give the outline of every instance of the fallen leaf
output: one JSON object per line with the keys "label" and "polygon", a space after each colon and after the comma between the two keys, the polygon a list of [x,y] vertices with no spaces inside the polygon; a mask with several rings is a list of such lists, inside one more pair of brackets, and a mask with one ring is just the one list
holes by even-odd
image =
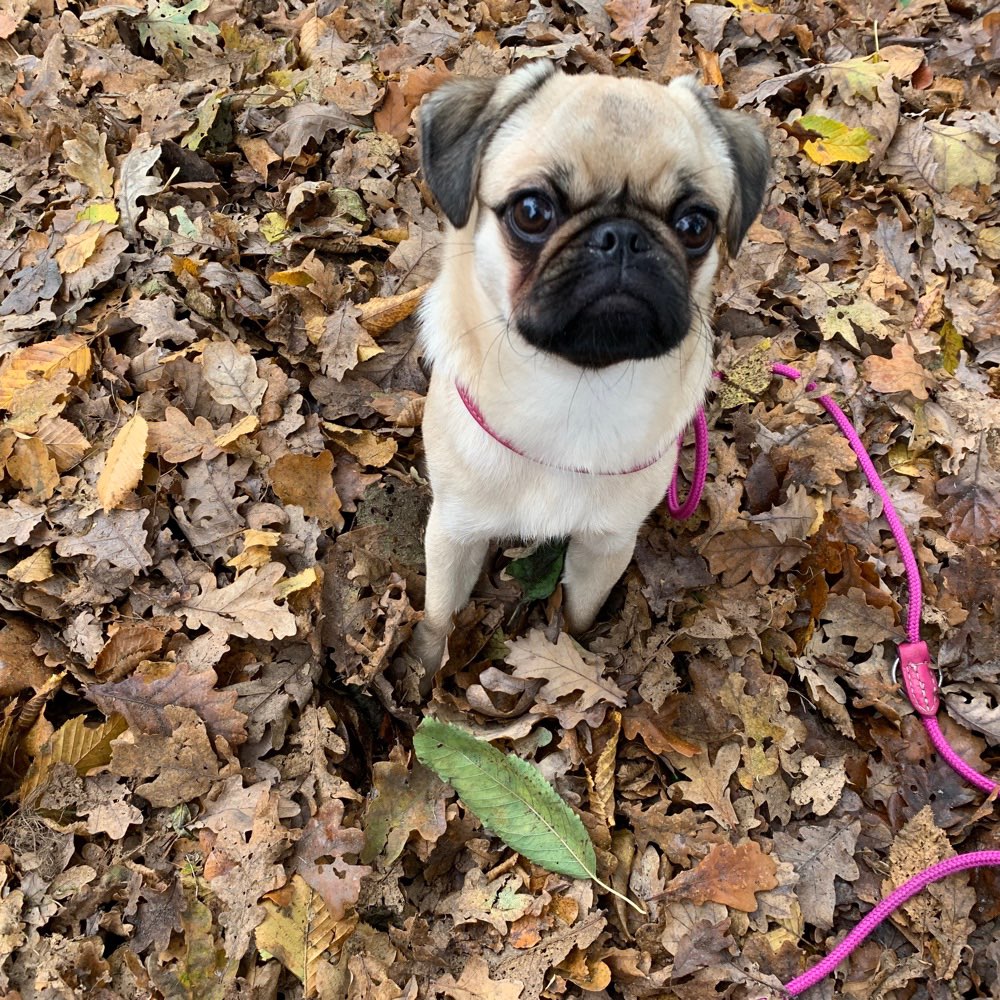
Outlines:
{"label": "fallen leaf", "polygon": [[248,350],[241,350],[229,341],[214,341],[205,347],[202,357],[204,376],[209,385],[213,399],[223,405],[230,405],[245,414],[254,414],[259,407],[267,387],[267,381],[258,377],[256,363]]}
{"label": "fallen leaf", "polygon": [[864,127],[850,127],[838,121],[819,115],[806,115],[798,119],[797,124],[803,128],[819,134],[822,138],[805,142],[803,148],[807,155],[817,164],[826,165],[841,162],[863,163],[871,157],[873,151],[868,147],[875,137]]}
{"label": "fallen leaf", "polygon": [[609,702],[620,707],[625,706],[625,693],[614,684],[601,676],[604,664],[598,657],[587,653],[565,632],[560,633],[556,644],[550,643],[541,629],[534,629],[527,635],[508,644],[507,663],[514,667],[513,675],[520,678],[545,680],[537,696],[552,704],[560,698],[579,692],[573,703],[582,712],[600,702]]}
{"label": "fallen leaf", "polygon": [[758,843],[750,841],[736,846],[721,844],[713,847],[706,858],[695,867],[676,876],[668,883],[665,892],[665,896],[691,900],[697,904],[713,901],[751,914],[758,908],[756,893],[774,888],[779,884],[776,878],[777,866],[774,860],[763,853]]}
{"label": "fallen leaf", "polygon": [[206,627],[225,636],[252,637],[261,639],[286,638],[295,635],[297,628],[292,612],[275,604],[274,587],[284,574],[284,567],[277,563],[270,563],[260,569],[252,568],[245,571],[230,584],[218,589],[215,576],[207,573],[199,581],[202,593],[191,597],[176,605],[176,610],[192,628]]}
{"label": "fallen leaf", "polygon": [[930,374],[916,359],[914,350],[910,343],[902,341],[893,345],[890,359],[885,359],[873,354],[865,359],[861,366],[862,374],[872,387],[879,392],[909,392],[918,399],[928,399],[928,387],[935,384]]}
{"label": "fallen leaf", "polygon": [[137,485],[140,479],[147,450],[148,425],[140,413],[136,412],[120,429],[108,452],[96,486],[97,494],[105,512],[120,507],[125,499]]}

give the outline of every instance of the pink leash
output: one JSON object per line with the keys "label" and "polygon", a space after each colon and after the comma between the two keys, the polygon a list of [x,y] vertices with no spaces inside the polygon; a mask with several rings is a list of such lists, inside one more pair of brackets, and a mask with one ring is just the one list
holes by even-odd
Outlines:
{"label": "pink leash", "polygon": [[[920,637],[922,590],[916,558],[890,497],[856,429],[831,396],[816,397],[846,437],[872,489],[882,500],[884,513],[904,563],[908,589],[907,642],[899,644],[899,661],[908,698],[918,713],[933,744],[943,759],[966,781],[989,794],[1000,791],[1000,786],[971,768],[950,746],[941,730],[936,717],[939,707],[936,679],[927,645]],[[1000,851],[981,851],[958,855],[929,867],[900,886],[868,913],[831,953],[811,969],[785,985],[782,992],[789,997],[798,996],[825,978],[897,908],[931,884],[957,872],[977,867],[1000,866]],[[700,409],[693,422],[695,437],[695,466],[690,494],[682,506],[679,502],[677,489],[678,471],[675,467],[666,502],[671,515],[680,519],[690,516],[696,508],[705,484],[708,464],[708,433],[704,411]],[[773,373],[795,381],[803,376],[796,368],[781,364],[773,364]],[[816,383],[809,383],[806,390],[813,391]]]}

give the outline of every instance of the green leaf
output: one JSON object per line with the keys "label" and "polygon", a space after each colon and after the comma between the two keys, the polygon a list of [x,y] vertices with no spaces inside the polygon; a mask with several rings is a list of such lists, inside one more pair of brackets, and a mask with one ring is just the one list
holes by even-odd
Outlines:
{"label": "green leaf", "polygon": [[414,734],[414,751],[421,762],[451,784],[467,807],[506,844],[527,859],[549,871],[577,878],[590,878],[608,891],[615,892],[597,878],[595,850],[582,821],[534,766],[513,754],[505,755],[489,744],[454,726],[425,718]]}
{"label": "green leaf", "polygon": [[530,554],[511,562],[507,568],[508,573],[521,584],[523,592],[522,600],[526,601],[547,599],[553,593],[562,573],[567,544],[566,540],[543,542]]}
{"label": "green leaf", "polygon": [[596,871],[596,854],[583,823],[535,767],[515,755],[505,755],[489,744],[452,725],[424,718],[414,735],[414,748],[417,758],[451,785],[474,814],[512,849],[547,870],[577,878],[594,878]]}
{"label": "green leaf", "polygon": [[207,43],[220,32],[215,24],[197,25],[189,24],[191,15],[208,7],[210,0],[192,0],[180,7],[174,7],[166,0],[148,0],[147,13],[136,19],[135,23],[142,43],[149,41],[158,54],[164,56],[177,49],[187,55],[197,42]]}

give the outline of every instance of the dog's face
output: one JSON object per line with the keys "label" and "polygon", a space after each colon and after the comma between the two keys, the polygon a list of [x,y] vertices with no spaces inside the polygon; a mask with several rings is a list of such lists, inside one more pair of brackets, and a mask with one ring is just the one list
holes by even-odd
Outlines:
{"label": "dog's face", "polygon": [[500,81],[458,80],[444,85],[426,101],[421,114],[423,166],[428,183],[457,234],[456,244],[473,243],[475,276],[509,329],[533,347],[585,368],[600,368],[620,362],[658,357],[675,349],[707,312],[722,242],[734,253],[763,200],[768,160],[765,140],[746,117],[711,106],[688,77],[665,86],[641,80],[557,74],[549,63],[535,63]]}

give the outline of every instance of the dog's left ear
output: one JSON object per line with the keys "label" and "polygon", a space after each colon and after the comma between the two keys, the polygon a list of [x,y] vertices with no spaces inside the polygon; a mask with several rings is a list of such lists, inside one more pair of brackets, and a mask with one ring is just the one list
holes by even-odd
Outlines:
{"label": "dog's left ear", "polygon": [[722,134],[734,167],[735,181],[734,197],[726,221],[726,243],[730,255],[736,254],[749,228],[761,209],[766,191],[771,158],[767,140],[761,131],[746,114],[719,108],[707,89],[701,86],[695,74],[678,79],[694,93],[707,113],[712,125]]}
{"label": "dog's left ear", "polygon": [[767,186],[771,158],[767,141],[764,135],[748,116],[738,112],[719,109],[712,105],[713,120],[724,136],[734,166],[735,180],[734,198],[726,222],[726,242],[730,255],[736,254],[749,228],[761,210]]}
{"label": "dog's left ear", "polygon": [[422,166],[424,175],[443,212],[454,227],[461,228],[468,222],[476,192],[481,156],[488,141],[507,117],[527,100],[556,70],[548,60],[538,60],[499,80],[471,78],[457,79],[444,83],[424,100],[419,115]]}

